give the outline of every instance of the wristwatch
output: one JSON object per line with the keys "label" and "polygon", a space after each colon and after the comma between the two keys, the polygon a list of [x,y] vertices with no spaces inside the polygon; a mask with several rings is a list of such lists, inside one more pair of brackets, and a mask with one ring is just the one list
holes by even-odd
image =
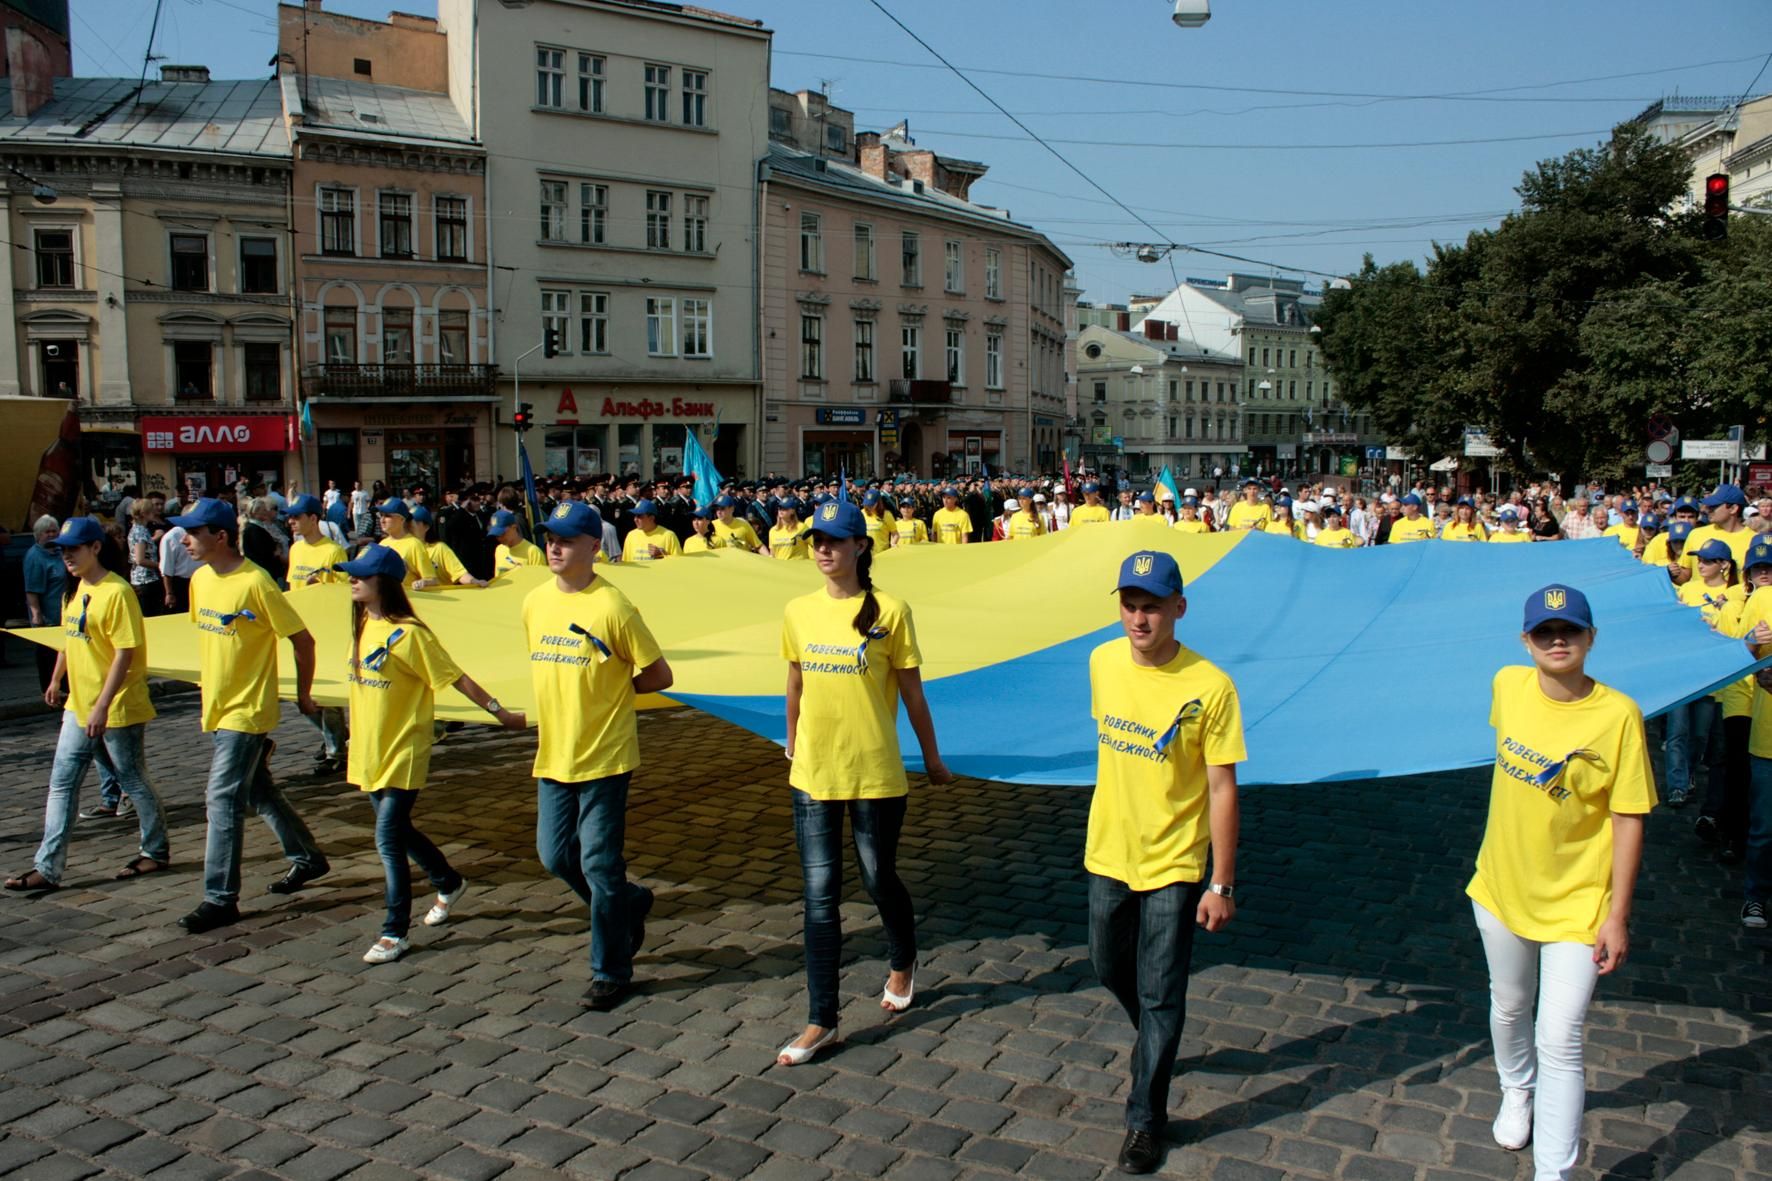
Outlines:
{"label": "wristwatch", "polygon": [[1234,886],[1218,883],[1211,883],[1208,887],[1208,891],[1225,898],[1230,901],[1234,896]]}
{"label": "wristwatch", "polygon": [[487,712],[495,716],[503,711],[503,707],[500,701],[495,698],[489,698],[486,702],[483,707]]}

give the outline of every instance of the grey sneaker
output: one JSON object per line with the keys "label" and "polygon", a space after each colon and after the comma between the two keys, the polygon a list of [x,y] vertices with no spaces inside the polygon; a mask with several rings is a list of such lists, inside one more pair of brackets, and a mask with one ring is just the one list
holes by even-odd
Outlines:
{"label": "grey sneaker", "polygon": [[1743,927],[1748,929],[1759,930],[1764,929],[1768,926],[1764,904],[1753,901],[1749,901],[1743,904],[1740,914],[1740,920]]}

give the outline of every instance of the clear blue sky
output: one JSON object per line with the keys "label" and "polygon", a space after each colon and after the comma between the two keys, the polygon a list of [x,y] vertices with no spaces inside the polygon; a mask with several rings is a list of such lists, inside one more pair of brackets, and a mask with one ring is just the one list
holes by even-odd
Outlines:
{"label": "clear blue sky", "polygon": [[[1206,27],[1184,32],[1170,23],[1171,0],[885,0],[889,9],[1109,192],[1149,220],[1161,234],[1140,225],[1026,136],[889,21],[869,0],[708,0],[775,29],[773,84],[790,90],[829,83],[833,101],[856,111],[858,128],[883,128],[905,117],[920,146],[990,164],[972,195],[1042,229],[1074,258],[1086,298],[1103,303],[1170,287],[1171,267],[1117,258],[1101,243],[1160,239],[1211,247],[1293,268],[1346,272],[1368,251],[1382,261],[1422,257],[1433,240],[1459,240],[1517,206],[1514,185],[1533,162],[1602,140],[1610,127],[1667,94],[1739,96],[1772,50],[1772,2],[1729,0],[1683,6],[1628,0],[1217,0]],[[274,0],[166,0],[155,50],[173,62],[209,65],[215,77],[264,77],[275,42]],[[146,49],[153,0],[72,0],[75,68],[81,74],[135,75]],[[391,8],[434,14],[434,0],[326,0],[328,9],[384,19]],[[1241,264],[1177,252],[1176,275],[1215,276]],[[1460,140],[1509,140],[1410,147],[1359,146]],[[1754,92],[1772,91],[1769,69]]]}

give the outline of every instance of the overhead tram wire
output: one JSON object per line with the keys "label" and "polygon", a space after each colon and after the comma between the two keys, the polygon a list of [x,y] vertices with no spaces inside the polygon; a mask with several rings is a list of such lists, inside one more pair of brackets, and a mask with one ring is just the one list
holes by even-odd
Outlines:
{"label": "overhead tram wire", "polygon": [[[1354,143],[1200,143],[1062,138],[1036,139],[1044,146],[1055,143],[1077,146],[1113,148],[1148,149],[1267,151],[1355,150],[1411,149],[1526,142],[1555,139],[1565,139],[1610,134],[1610,127],[1552,133],[1439,140]],[[1024,137],[980,132],[970,132],[941,128],[923,128],[926,134],[972,139],[1017,142]]]}

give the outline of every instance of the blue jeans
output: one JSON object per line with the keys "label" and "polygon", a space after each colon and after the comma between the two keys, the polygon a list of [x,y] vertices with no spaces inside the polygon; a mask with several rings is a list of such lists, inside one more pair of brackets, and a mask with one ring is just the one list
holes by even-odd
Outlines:
{"label": "blue jeans", "polygon": [[546,779],[538,780],[537,851],[544,868],[567,884],[586,903],[590,912],[590,962],[594,979],[626,984],[633,975],[633,939],[636,908],[646,891],[627,880],[623,853],[627,798],[631,772],[595,780],[567,783]]}
{"label": "blue jeans", "polygon": [[100,743],[94,749],[94,762],[98,768],[99,778],[100,800],[102,805],[114,809],[119,806],[124,795],[121,779],[106,750],[104,744]]}
{"label": "blue jeans", "polygon": [[1100,980],[1122,1005],[1136,1030],[1132,1061],[1132,1078],[1126,1106],[1126,1128],[1161,1134],[1167,1116],[1170,1081],[1186,1013],[1186,995],[1197,911],[1204,883],[1179,883],[1144,892],[1135,891],[1118,879],[1089,874],[1089,941],[1091,961]]}
{"label": "blue jeans", "polygon": [[839,995],[838,976],[842,944],[840,916],[843,860],[843,818],[848,813],[863,886],[878,908],[887,943],[889,966],[896,971],[908,971],[916,964],[917,944],[913,903],[895,865],[908,799],[904,796],[886,799],[825,802],[797,789],[793,790],[793,815],[804,880],[804,940],[809,1007],[808,1023],[828,1029],[838,1024]]}
{"label": "blue jeans", "polygon": [[403,938],[410,928],[411,908],[411,882],[408,858],[424,870],[439,893],[448,894],[460,889],[463,879],[449,864],[444,854],[412,825],[411,816],[419,791],[388,788],[369,793],[376,815],[376,845],[384,866],[386,915],[382,933],[386,937]]}
{"label": "blue jeans", "polygon": [[204,900],[217,905],[232,905],[238,902],[246,810],[252,808],[267,822],[289,862],[305,870],[321,872],[329,865],[310,832],[273,781],[269,769],[269,735],[217,729],[213,734],[214,750],[206,794],[208,828],[205,859]]}
{"label": "blue jeans", "polygon": [[65,867],[69,836],[76,819],[79,792],[89,764],[95,761],[112,766],[115,779],[135,803],[140,829],[140,855],[162,863],[169,861],[168,838],[161,801],[149,778],[143,748],[146,724],[107,728],[101,740],[88,737],[71,711],[65,711],[51,771],[43,838],[35,858],[35,868],[46,880],[59,884]]}
{"label": "blue jeans", "polygon": [[1707,749],[1710,729],[1719,716],[1719,705],[1712,699],[1708,697],[1674,708],[1665,715],[1664,770],[1669,793],[1688,791],[1692,785],[1692,764],[1696,756],[1702,756]]}
{"label": "blue jeans", "polygon": [[323,707],[306,719],[322,734],[323,750],[328,757],[342,757],[345,752],[346,729],[345,710],[333,707]]}
{"label": "blue jeans", "polygon": [[1772,759],[1754,757],[1752,761],[1751,784],[1749,795],[1745,864],[1744,896],[1746,900],[1764,903],[1772,900]]}

